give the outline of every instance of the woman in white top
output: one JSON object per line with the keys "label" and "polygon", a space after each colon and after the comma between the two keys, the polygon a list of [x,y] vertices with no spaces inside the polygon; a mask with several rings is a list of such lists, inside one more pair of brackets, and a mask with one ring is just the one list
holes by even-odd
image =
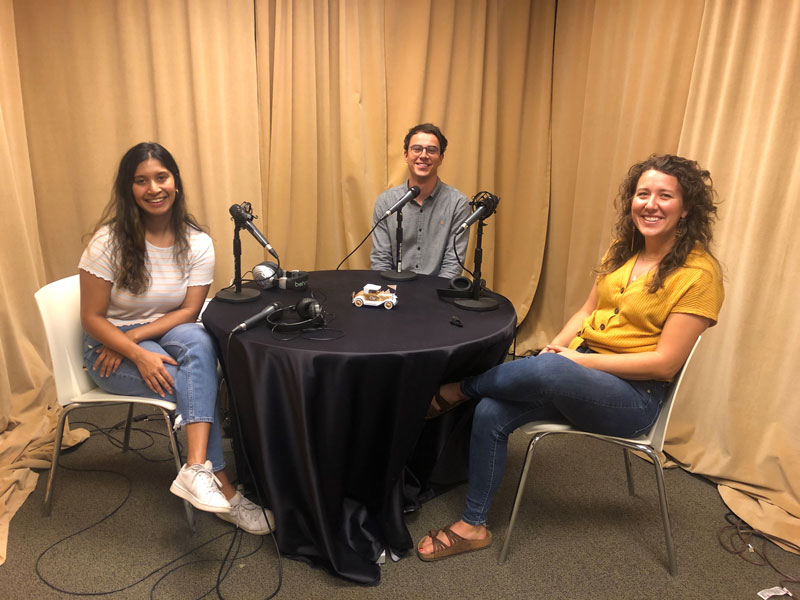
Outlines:
{"label": "woman in white top", "polygon": [[232,486],[225,472],[217,410],[216,352],[209,335],[196,321],[213,280],[214,251],[211,239],[187,211],[180,172],[171,154],[158,143],[141,143],[128,150],[121,160],[110,201],[80,261],[81,317],[84,330],[84,363],[94,381],[103,389],[112,393],[170,399],[177,404],[176,426],[185,426],[187,442],[186,463],[169,489],[201,510],[209,511],[251,533],[265,534],[275,527],[272,514],[246,499]]}

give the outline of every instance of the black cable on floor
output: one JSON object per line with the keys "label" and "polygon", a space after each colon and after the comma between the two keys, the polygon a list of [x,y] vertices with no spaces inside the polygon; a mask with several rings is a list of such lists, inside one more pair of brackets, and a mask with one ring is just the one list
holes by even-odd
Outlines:
{"label": "black cable on floor", "polygon": [[[186,562],[171,568],[156,581],[151,589],[150,597],[153,598],[157,587],[165,578],[186,566],[202,562],[220,562],[220,567],[215,584],[195,600],[203,598],[216,591],[219,598],[223,598],[219,587],[230,572],[234,563],[254,555],[263,547],[263,536],[260,536],[259,545],[252,551],[240,556],[242,540],[242,530],[236,529],[217,535],[158,567],[130,584],[111,590],[96,592],[67,590],[48,580],[41,568],[41,562],[51,551],[66,542],[102,524],[119,511],[129,500],[132,490],[132,480],[123,474],[105,469],[78,469],[60,464],[61,469],[83,473],[106,473],[120,477],[126,482],[127,488],[123,500],[110,512],[102,518],[55,542],[40,553],[35,562],[35,573],[42,583],[55,591],[72,596],[104,596],[119,593],[137,586],[157,573],[214,542],[231,534],[232,539],[224,558],[220,561],[206,559]],[[88,421],[75,421],[72,425],[86,425],[91,427],[90,436],[104,435],[111,445],[121,447],[122,443],[111,434],[120,424],[107,428],[102,428]],[[144,433],[152,442],[143,448],[129,448],[141,458],[154,461],[142,455],[140,450],[151,447],[154,442],[151,434],[159,433],[132,427],[132,431]],[[281,575],[278,587],[268,598],[274,597],[280,589]],[[231,551],[235,546],[236,550],[231,558]],[[134,419],[139,421],[148,419],[149,415],[142,419]],[[172,457],[155,461],[172,460]]]}
{"label": "black cable on floor", "polygon": [[[800,584],[800,577],[785,573],[778,568],[767,555],[768,542],[782,545],[800,555],[800,546],[792,542],[753,528],[734,514],[730,512],[725,515],[725,520],[729,523],[718,531],[718,539],[723,548],[729,552],[738,556],[749,563],[760,566],[768,565],[782,577],[779,581],[779,585],[785,589],[787,584]],[[760,540],[761,548],[756,547]]]}

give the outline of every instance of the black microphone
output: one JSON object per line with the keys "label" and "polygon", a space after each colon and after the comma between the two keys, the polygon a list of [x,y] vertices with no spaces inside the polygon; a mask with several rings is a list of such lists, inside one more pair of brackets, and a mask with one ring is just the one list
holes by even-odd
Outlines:
{"label": "black microphone", "polygon": [[456,236],[466,230],[476,221],[483,218],[487,218],[493,214],[499,202],[499,198],[490,194],[486,194],[486,197],[478,201],[479,206],[464,222],[458,229]]}
{"label": "black microphone", "polygon": [[231,333],[237,333],[241,331],[245,331],[258,323],[274,312],[282,308],[281,304],[277,302],[273,302],[265,307],[265,308],[258,313],[250,317],[235,327]]}
{"label": "black microphone", "polygon": [[388,211],[383,215],[383,219],[387,217],[401,209],[407,203],[411,200],[417,197],[420,193],[420,188],[417,186],[411,186],[407,191]]}
{"label": "black microphone", "polygon": [[246,228],[261,245],[267,249],[272,256],[279,260],[278,255],[265,237],[252,222],[253,215],[245,210],[239,204],[235,204],[230,207],[229,211],[237,226]]}

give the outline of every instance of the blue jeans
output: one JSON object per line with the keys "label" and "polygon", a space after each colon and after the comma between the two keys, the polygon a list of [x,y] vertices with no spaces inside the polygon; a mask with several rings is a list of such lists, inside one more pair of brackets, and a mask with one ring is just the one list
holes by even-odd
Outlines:
{"label": "blue jeans", "polygon": [[481,399],[476,408],[470,443],[469,479],[463,520],[473,525],[485,525],[491,502],[505,471],[508,437],[517,428],[531,421],[559,419],[567,421],[577,428],[591,432],[622,437],[636,436],[649,429],[657,417],[659,407],[666,394],[669,383],[661,381],[629,381],[601,371],[584,367],[563,356],[547,353],[502,364],[478,376],[465,379],[460,387],[467,396]]}
{"label": "blue jeans", "polygon": [[[176,326],[160,338],[142,341],[138,344],[148,351],[170,356],[178,362],[178,366],[164,364],[174,382],[173,392],[163,398],[176,403],[176,426],[200,422],[211,422],[206,457],[212,462],[212,471],[219,471],[225,467],[218,416],[217,397],[217,360],[214,346],[208,333],[200,324],[187,323]],[[102,344],[84,332],[83,341],[83,356],[84,364],[91,378],[101,389],[114,394],[138,396],[160,399],[159,395],[149,389],[142,378],[135,364],[127,358],[123,359],[116,372],[107,377],[100,377],[99,372],[92,368],[97,358],[96,351]],[[119,326],[120,331],[127,331],[139,325]]]}

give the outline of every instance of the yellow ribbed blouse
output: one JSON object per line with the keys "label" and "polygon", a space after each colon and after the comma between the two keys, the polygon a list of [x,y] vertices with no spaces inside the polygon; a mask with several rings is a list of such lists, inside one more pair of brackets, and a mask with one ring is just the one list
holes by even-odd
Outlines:
{"label": "yellow ribbed blouse", "polygon": [[648,288],[652,279],[652,273],[629,283],[631,273],[638,254],[634,256],[618,269],[597,279],[598,304],[593,313],[584,320],[582,328],[568,346],[574,349],[584,343],[591,349],[599,353],[630,353],[650,351],[655,349],[667,317],[672,313],[687,313],[709,318],[715,325],[724,297],[722,276],[718,263],[702,249],[697,248],[690,253],[683,267],[668,275],[662,288],[654,293],[649,293]]}

